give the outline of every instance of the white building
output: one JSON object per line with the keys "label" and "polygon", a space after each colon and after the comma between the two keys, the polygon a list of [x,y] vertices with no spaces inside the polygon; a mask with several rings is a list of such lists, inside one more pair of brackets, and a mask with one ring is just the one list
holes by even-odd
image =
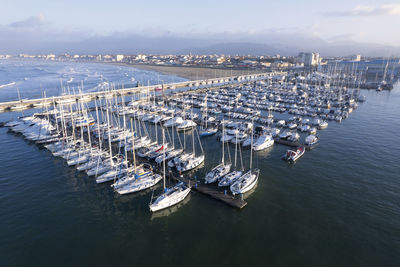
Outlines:
{"label": "white building", "polygon": [[359,55],[355,55],[351,56],[351,60],[354,61],[358,62],[361,61],[361,55],[357,54]]}
{"label": "white building", "polygon": [[124,55],[116,55],[116,61],[122,61],[124,59]]}
{"label": "white building", "polygon": [[302,55],[302,61],[304,64],[304,66],[308,67],[312,66],[316,66],[320,64],[321,60],[319,53],[301,53]]}

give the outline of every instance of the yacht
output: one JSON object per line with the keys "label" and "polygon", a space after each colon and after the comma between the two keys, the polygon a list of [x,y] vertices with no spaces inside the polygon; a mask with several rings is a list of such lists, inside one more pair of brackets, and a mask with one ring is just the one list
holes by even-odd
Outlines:
{"label": "yacht", "polygon": [[294,150],[288,150],[284,156],[283,155],[283,159],[289,162],[294,162],[300,158],[300,157],[304,155],[305,151],[305,150],[304,146],[299,146],[301,147],[298,147]]}
{"label": "yacht", "polygon": [[291,135],[292,134],[288,131],[283,131],[285,132],[281,132],[279,135],[279,138],[282,139],[288,139]]}
{"label": "yacht", "polygon": [[318,127],[320,129],[324,129],[328,127],[328,122],[324,121],[320,122],[320,123]]}
{"label": "yacht", "polygon": [[318,142],[319,138],[316,136],[314,135],[310,135],[306,137],[305,141],[305,145],[309,146],[313,146],[314,145]]}
{"label": "yacht", "polygon": [[304,125],[300,127],[300,131],[305,132],[309,131],[310,127],[309,125]]}
{"label": "yacht", "polygon": [[165,122],[163,126],[168,127],[172,127],[177,126],[183,123],[184,122],[182,118],[183,117],[175,117]]}
{"label": "yacht", "polygon": [[202,137],[210,136],[215,134],[216,132],[217,134],[218,128],[214,127],[210,127],[203,129],[199,130],[199,136]]}
{"label": "yacht", "polygon": [[286,124],[285,120],[279,120],[276,124],[277,127],[284,127]]}
{"label": "yacht", "polygon": [[248,136],[247,134],[243,132],[239,132],[235,137],[230,140],[231,143],[234,144],[241,144],[245,141],[247,140]]}
{"label": "yacht", "polygon": [[313,127],[309,129],[309,133],[312,135],[316,135],[317,131],[318,130],[314,127]]}
{"label": "yacht", "polygon": [[154,212],[170,207],[177,204],[185,199],[186,197],[190,192],[190,187],[189,187],[181,182],[171,188],[165,189],[165,192],[157,198],[154,202],[149,205],[151,211]]}
{"label": "yacht", "polygon": [[260,170],[258,169],[251,170],[251,169],[243,175],[237,179],[237,181],[233,183],[230,187],[230,189],[233,195],[239,194],[243,194],[251,190],[256,184],[258,180]]}
{"label": "yacht", "polygon": [[176,128],[179,131],[185,131],[190,130],[196,127],[197,125],[194,121],[190,120],[184,120],[181,124],[177,125]]}
{"label": "yacht", "polygon": [[156,163],[159,164],[160,164],[165,160],[167,161],[178,156],[183,153],[183,149],[174,149],[165,153],[165,157],[164,155],[159,155],[155,160]]}
{"label": "yacht", "polygon": [[218,186],[220,187],[224,187],[229,186],[236,181],[236,180],[242,176],[242,171],[237,170],[233,170],[235,171],[230,172],[224,176],[219,180]]}
{"label": "yacht", "polygon": [[291,134],[287,139],[289,141],[294,142],[298,142],[300,138],[300,135],[296,132],[292,133]]}
{"label": "yacht", "polygon": [[254,151],[258,151],[266,149],[266,148],[270,147],[274,144],[274,140],[271,135],[260,135],[253,144],[253,147],[252,147]]}
{"label": "yacht", "polygon": [[193,169],[197,167],[203,163],[205,158],[204,155],[196,156],[194,155],[196,154],[191,154],[189,157],[182,161],[177,165],[176,164],[176,169],[180,172],[185,172]]}
{"label": "yacht", "polygon": [[[131,178],[130,181],[125,183],[121,182],[122,185],[118,185],[114,186],[116,192],[122,195],[141,191],[149,188],[152,187],[162,180],[162,176],[158,174],[150,172],[143,175],[137,175],[136,173],[131,176],[128,176]],[[124,179],[128,179],[130,178],[126,178]]]}
{"label": "yacht", "polygon": [[205,179],[205,183],[208,184],[213,183],[219,180],[224,176],[229,173],[229,172],[231,168],[232,164],[224,164],[222,161],[222,163],[215,167],[209,172],[206,174]]}

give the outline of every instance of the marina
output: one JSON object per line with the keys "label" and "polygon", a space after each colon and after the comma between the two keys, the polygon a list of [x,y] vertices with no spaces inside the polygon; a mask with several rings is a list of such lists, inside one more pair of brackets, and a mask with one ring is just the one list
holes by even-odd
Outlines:
{"label": "marina", "polygon": [[[184,250],[182,243],[189,244],[193,240],[203,240],[204,232],[192,230],[206,228],[217,237],[213,244],[207,242],[196,251],[189,250],[186,255],[171,253],[168,258],[178,259],[195,257],[212,249],[228,253],[224,246],[234,231],[241,235],[257,237],[251,241],[261,245],[266,242],[274,242],[275,247],[285,249],[287,242],[314,243],[307,236],[316,234],[317,240],[335,240],[336,236],[351,236],[349,243],[360,248],[350,254],[342,242],[335,243],[327,250],[321,249],[323,256],[331,253],[332,249],[347,259],[368,249],[365,245],[367,231],[378,242],[389,245],[393,240],[374,227],[396,230],[392,223],[398,216],[383,207],[392,205],[397,197],[391,193],[398,185],[395,175],[397,166],[393,157],[387,158],[385,146],[397,131],[398,86],[391,91],[360,90],[354,89],[341,90],[344,105],[340,112],[348,111],[350,116],[339,121],[335,119],[339,112],[325,114],[325,108],[318,106],[318,93],[308,99],[317,105],[289,103],[296,99],[301,102],[302,89],[296,89],[296,95],[282,83],[265,80],[256,84],[252,82],[246,84],[208,88],[165,96],[144,92],[140,102],[137,94],[72,102],[54,107],[54,103],[35,109],[0,113],[2,126],[11,121],[25,121],[34,114],[37,118],[23,137],[11,131],[11,126],[0,128],[2,194],[5,198],[0,205],[3,211],[1,219],[9,227],[1,232],[7,245],[4,250],[14,262],[25,262],[21,250],[8,250],[32,237],[31,230],[37,234],[36,246],[27,245],[25,251],[43,256],[38,262],[44,263],[62,258],[59,249],[69,246],[81,260],[88,249],[103,252],[95,262],[110,262],[108,255],[122,263],[127,263],[123,258],[128,249],[138,264],[148,262],[139,255],[150,256],[150,251],[163,249],[163,238],[169,238],[180,251]],[[141,158],[136,154],[136,169],[133,165],[132,143],[136,147],[153,144],[157,139],[161,148],[163,127],[166,135],[166,161],[181,153],[191,154],[193,137],[197,157],[202,155],[199,139],[204,152],[204,161],[195,169],[181,174],[175,169],[166,167],[166,188],[170,188],[180,182],[190,185],[191,192],[175,206],[151,213],[149,206],[163,191],[163,152],[155,159]],[[56,129],[53,110],[59,110],[57,118],[62,141],[62,129],[68,129],[65,143],[72,143],[75,123],[75,139],[79,142],[82,129],[85,143],[89,143],[87,127],[91,131],[92,155],[99,153],[105,168],[97,168],[98,175],[88,176],[84,169],[97,166],[98,161],[86,161],[88,145],[57,158],[44,146],[61,139],[56,130],[49,135],[44,134],[48,118]],[[252,128],[254,133],[253,169],[260,169],[257,185],[247,193],[233,197],[227,184],[245,174],[249,170]],[[297,143],[306,147],[305,154],[293,163],[288,163],[281,159],[288,150],[295,149],[297,144],[279,137],[290,138],[295,132],[301,137]],[[205,176],[221,164],[223,154],[225,164],[231,164],[230,173],[221,180],[205,185]],[[109,136],[112,141],[113,161],[121,167],[107,175],[105,171],[109,157]],[[176,132],[176,126],[192,117],[197,129]],[[257,152],[255,144],[263,144],[263,136],[273,136],[274,143]],[[137,182],[122,190],[122,185],[133,180],[116,178],[130,177],[135,169],[138,176]],[[306,145],[307,138],[313,134],[319,138],[310,152]],[[335,99],[339,92],[332,88],[320,90],[319,96],[331,95]],[[128,167],[124,166],[125,152],[120,146],[127,139]],[[237,254],[246,244],[246,240],[243,245],[237,244],[229,248]],[[350,113],[348,101],[351,95],[357,105]],[[113,251],[115,234],[122,243]],[[389,249],[381,252],[387,256],[395,256],[395,252]],[[217,129],[216,133],[202,136],[203,131]],[[205,261],[220,262],[219,258],[208,256]],[[372,260],[385,261],[371,251]],[[309,223],[307,214],[319,214]],[[245,264],[243,257],[233,256],[236,261]],[[108,133],[107,113],[113,130]],[[161,256],[154,261],[161,263],[168,256]],[[207,95],[207,107],[199,101]],[[243,106],[254,101],[262,106]],[[335,236],[331,236],[326,228],[335,229]],[[331,101],[331,109],[338,110],[335,101]],[[101,151],[96,149],[95,143],[102,142]],[[77,233],[84,238],[78,241],[73,238]],[[309,125],[308,133],[302,131],[303,125]],[[361,231],[349,231],[347,224]],[[100,120],[97,124],[96,102]],[[289,124],[297,124],[295,128],[289,130]],[[128,104],[133,101],[139,102],[137,106]],[[222,134],[229,141],[221,142]],[[348,220],[355,216],[363,220]],[[361,153],[371,157],[357,157]],[[54,251],[53,256],[48,256],[48,251]],[[152,168],[154,176],[147,175]],[[235,98],[241,106],[236,107]],[[214,99],[214,94],[223,95]],[[254,118],[254,127],[249,126]],[[96,183],[111,178],[108,182]],[[22,97],[27,93],[21,89]],[[136,131],[139,135],[129,135]]]}
{"label": "marina", "polygon": [[3,3],[0,33],[0,267],[140,266],[193,267],[280,266],[319,267],[400,267],[400,150],[398,144],[400,129],[400,3],[373,1],[248,1],[152,1],[32,1],[22,0]]}
{"label": "marina", "polygon": [[[311,85],[298,81],[305,80],[288,76],[284,73],[272,73],[162,85],[162,88],[187,88],[181,92],[159,90],[160,85],[114,90],[92,93],[84,93],[32,100],[32,103],[50,103],[42,106],[42,112],[2,124],[11,131],[22,134],[27,139],[47,148],[54,156],[64,158],[69,166],[85,172],[99,184],[113,181],[112,186],[116,192],[123,195],[149,189],[163,180],[165,193],[180,187],[166,188],[166,176],[170,185],[172,180],[187,186],[187,191],[175,204],[183,201],[191,189],[236,208],[241,209],[248,205],[244,199],[257,185],[260,169],[252,169],[253,153],[271,148],[275,144],[295,147],[285,155],[287,162],[293,163],[305,153],[305,148],[309,151],[319,142],[317,131],[327,128],[329,120],[339,122],[349,117],[350,113],[356,109],[362,97],[359,89]],[[202,143],[203,138],[214,138],[222,144],[222,162],[203,177],[193,176],[193,169],[202,168],[206,159]],[[241,153],[250,153],[249,168],[246,173]],[[235,169],[238,165],[238,149],[241,168],[230,173],[234,146]],[[149,206],[153,212],[170,206],[160,203],[157,209],[154,203]],[[25,109],[30,100],[25,100]],[[2,103],[5,107],[11,103]]]}

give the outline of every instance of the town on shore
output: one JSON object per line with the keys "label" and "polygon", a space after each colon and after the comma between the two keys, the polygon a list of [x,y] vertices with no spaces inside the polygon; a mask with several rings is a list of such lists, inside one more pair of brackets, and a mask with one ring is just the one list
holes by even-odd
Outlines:
{"label": "town on shore", "polygon": [[379,84],[392,84],[396,82],[400,72],[400,58],[370,57],[358,55],[353,55],[338,57],[322,57],[319,53],[301,52],[297,56],[267,55],[260,56],[250,55],[196,55],[192,54],[182,55],[165,55],[143,54],[128,55],[118,54],[96,54],[90,55],[68,54],[54,55],[56,54],[43,54],[33,55],[29,54],[7,55],[0,55],[0,59],[25,59],[57,61],[86,62],[109,63],[138,67],[144,69],[154,70],[166,74],[173,74],[193,80],[214,78],[274,71],[306,72],[317,71],[322,73],[340,75],[346,78],[351,77],[366,84],[370,84],[372,89]]}

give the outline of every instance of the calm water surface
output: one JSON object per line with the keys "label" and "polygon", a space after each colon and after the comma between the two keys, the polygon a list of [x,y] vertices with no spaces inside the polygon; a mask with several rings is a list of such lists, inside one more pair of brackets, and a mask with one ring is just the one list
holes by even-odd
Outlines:
{"label": "calm water surface", "polygon": [[[276,144],[272,149],[255,154],[253,165],[261,170],[257,189],[247,197],[248,206],[239,211],[195,192],[181,205],[161,213],[152,214],[148,208],[151,191],[125,196],[116,195],[107,184],[97,185],[94,180],[68,166],[64,160],[52,156],[50,152],[24,140],[21,136],[8,132],[6,128],[0,128],[0,266],[40,266],[44,265],[69,266],[73,265],[86,266],[126,265],[135,266],[155,265],[168,266],[267,266],[400,266],[400,151],[399,147],[400,119],[400,87],[396,86],[392,92],[361,91],[368,99],[342,123],[330,122],[329,127],[320,132],[320,145],[291,166],[279,159],[288,147]],[[221,159],[220,143],[213,137],[202,139],[206,155],[206,164],[194,174],[200,178]],[[22,113],[1,113],[0,121],[6,121]],[[248,166],[249,150],[243,150],[243,163]]]}

